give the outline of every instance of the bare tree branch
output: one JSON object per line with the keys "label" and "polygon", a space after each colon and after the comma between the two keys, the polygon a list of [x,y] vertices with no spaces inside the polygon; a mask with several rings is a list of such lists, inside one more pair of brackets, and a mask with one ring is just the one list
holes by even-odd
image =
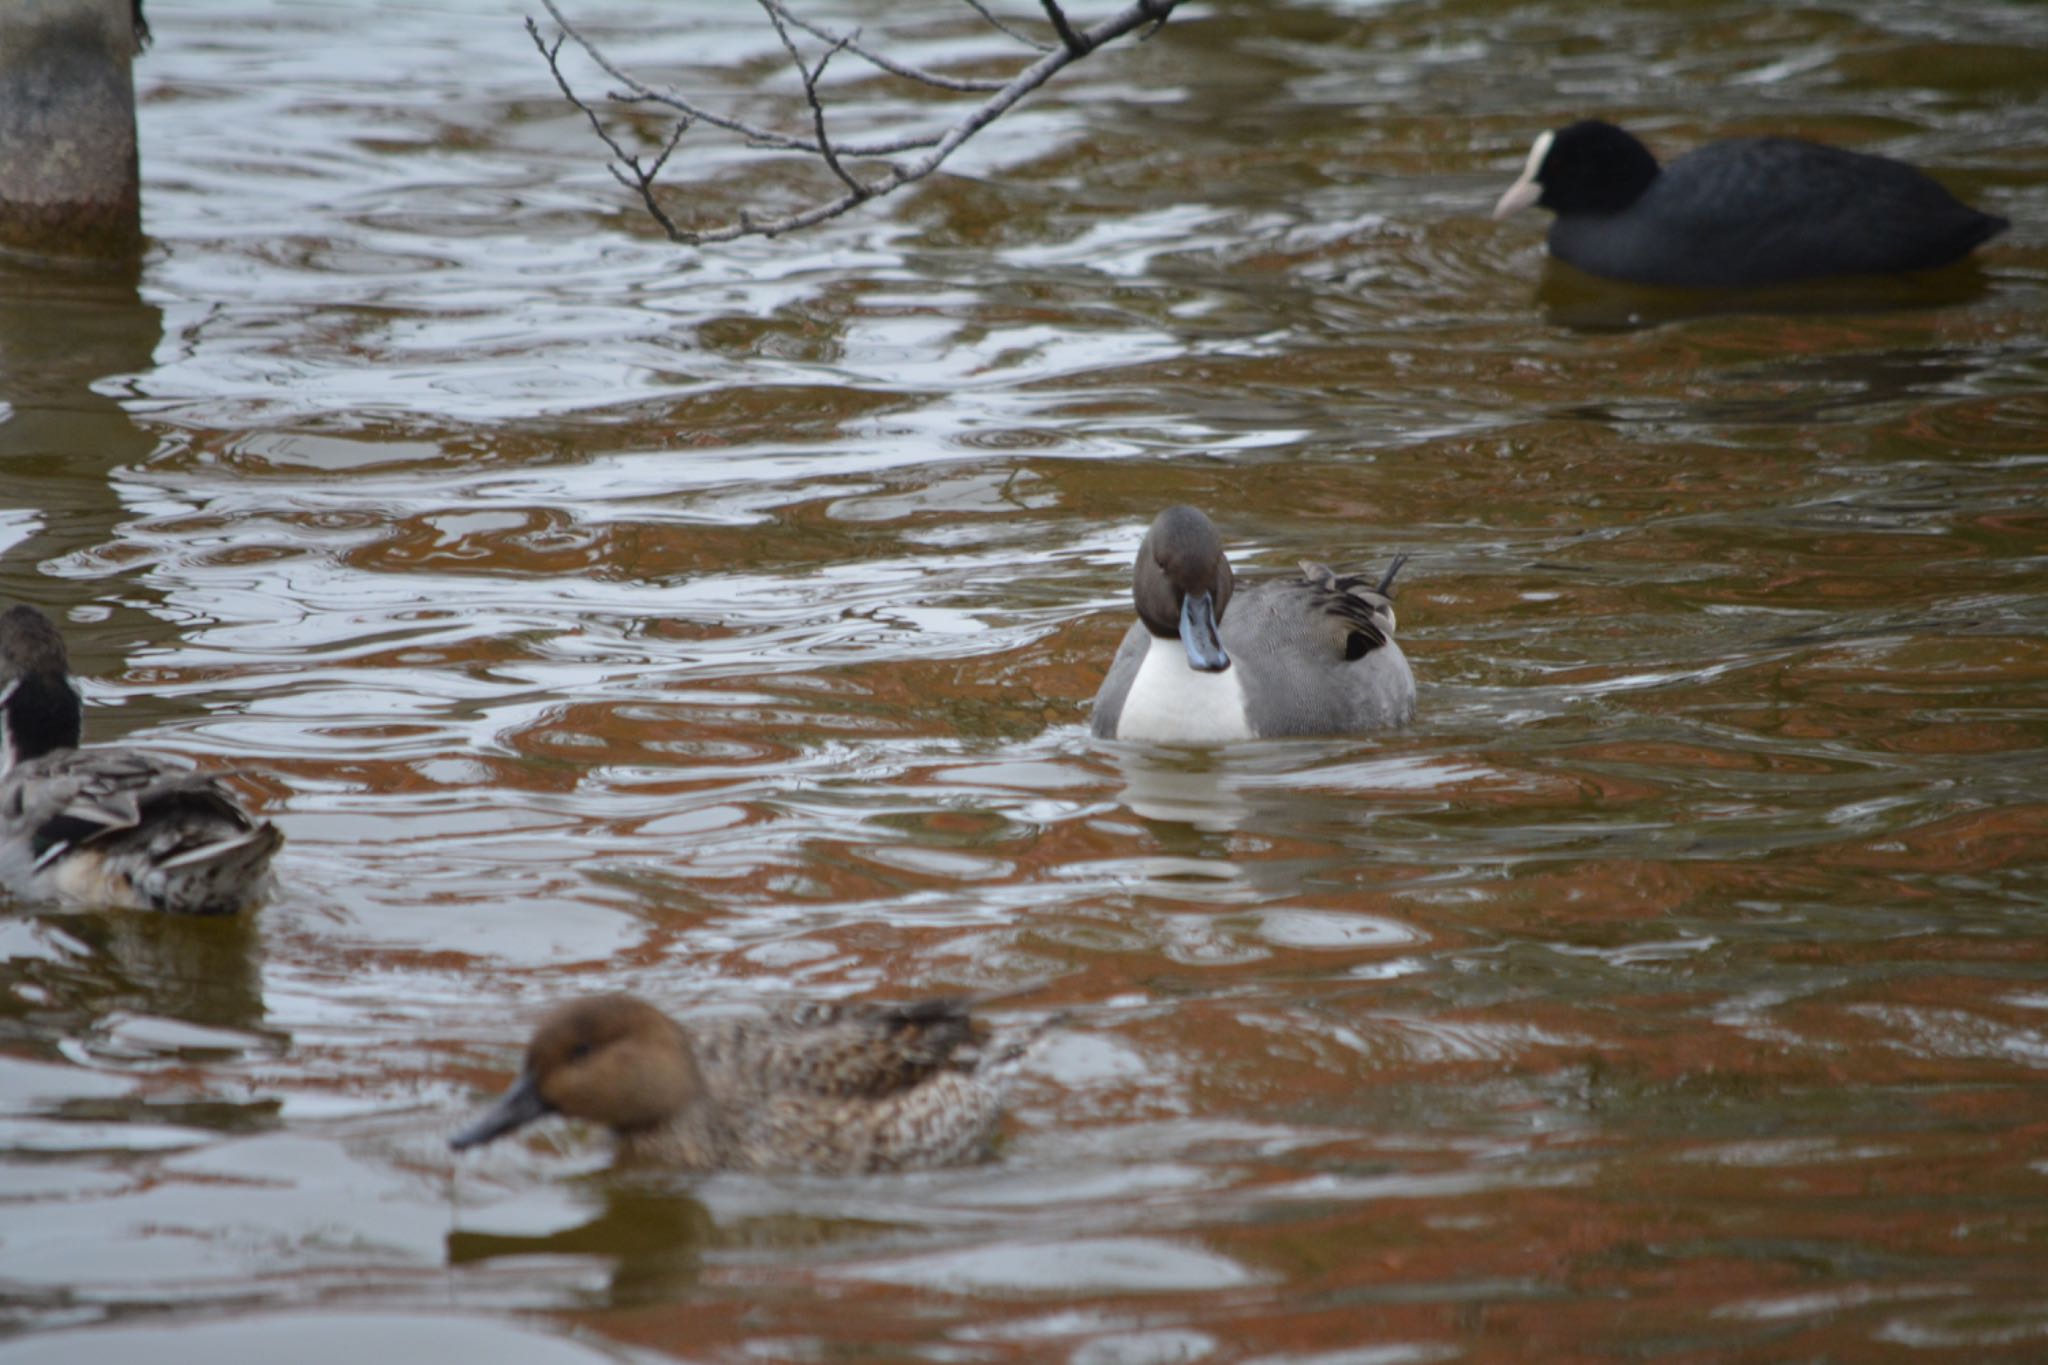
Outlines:
{"label": "bare tree branch", "polygon": [[1091,49],[1085,38],[1074,30],[1056,0],[1042,0],[1042,4],[1055,31],[1068,51],[1077,58],[1086,56]]}
{"label": "bare tree branch", "polygon": [[[962,0],[992,26],[1034,51],[1035,57],[1005,81],[961,80],[893,60],[859,42],[859,33],[841,34],[793,15],[784,0],[757,0],[799,73],[812,127],[811,138],[761,126],[703,107],[671,91],[658,91],[620,68],[560,13],[555,0],[540,0],[562,33],[550,45],[530,17],[526,26],[566,100],[584,114],[613,159],[606,165],[619,184],[636,193],[670,240],[693,245],[734,240],[746,236],[774,236],[812,226],[929,176],[961,145],[1071,63],[1148,24],[1157,31],[1181,0],[1138,0],[1091,27],[1076,29],[1056,0],[1040,0],[1060,42],[1050,46],[1022,34],[992,13],[981,0]],[[734,221],[705,227],[683,227],[659,206],[656,180],[685,133],[699,123],[733,132],[759,147],[817,157],[845,188],[841,195],[783,215],[765,218],[743,208]],[[989,93],[941,134],[852,142],[835,140],[827,131],[827,104],[820,85],[829,62],[844,50],[888,73],[933,88],[961,93]],[[575,93],[558,60],[565,41],[574,44],[620,86],[609,98],[628,105],[659,105],[674,112],[678,120],[658,157],[645,166],[609,133],[598,114]],[[864,181],[847,166],[848,159],[874,159],[920,151],[914,161],[891,163],[885,174]],[[814,66],[804,58],[792,27],[829,45]]]}
{"label": "bare tree branch", "polygon": [[[564,18],[554,0],[541,0],[544,7],[569,40],[577,44],[596,65],[626,89],[612,92],[610,98],[619,103],[656,103],[672,109],[688,120],[698,121],[739,134],[755,144],[771,148],[819,155],[821,149],[813,142],[703,108],[671,92],[657,91],[618,67],[595,44]],[[931,147],[939,141],[937,134],[852,145],[841,144],[839,153],[859,157],[884,156]],[[556,68],[558,85],[564,79]]]}

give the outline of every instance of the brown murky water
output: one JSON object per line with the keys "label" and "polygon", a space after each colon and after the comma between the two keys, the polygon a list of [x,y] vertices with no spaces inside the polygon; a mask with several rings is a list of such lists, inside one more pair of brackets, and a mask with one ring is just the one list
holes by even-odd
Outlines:
{"label": "brown murky water", "polygon": [[[1890,0],[1810,12],[1753,4],[1214,4],[1085,67],[1001,124],[943,181],[799,239],[690,253],[657,241],[596,164],[506,4],[151,0],[159,43],[139,67],[150,252],[134,281],[0,266],[0,587],[65,619],[95,733],[231,764],[289,834],[278,902],[248,923],[12,910],[0,919],[0,1291],[14,1359],[590,1358],[1043,1360],[2020,1359],[2048,1354],[2048,14],[2024,0]],[[599,986],[715,1006],[786,992],[896,996],[1043,976],[1074,1020],[1030,1076],[1002,1160],[970,1171],[872,1180],[657,1179],[608,1172],[601,1143],[569,1130],[454,1161],[444,1138],[505,1075],[538,1007]],[[1484,217],[1539,127],[1593,110],[1623,116],[1669,149],[1729,131],[1792,129],[1920,160],[2019,225],[1972,266],[1892,290],[1817,290],[1741,312],[1595,287],[1542,264],[1539,221]],[[1422,712],[1396,736],[1186,755],[1093,744],[1085,708],[1125,621],[1128,559],[1151,512],[1174,500],[1215,511],[1245,572],[1412,554],[1400,608]],[[747,6],[579,5],[647,68],[760,101],[790,83]],[[789,181],[746,149],[705,149],[710,202]],[[916,21],[905,50],[933,60],[984,50],[965,24]],[[902,32],[902,5],[848,16]]]}

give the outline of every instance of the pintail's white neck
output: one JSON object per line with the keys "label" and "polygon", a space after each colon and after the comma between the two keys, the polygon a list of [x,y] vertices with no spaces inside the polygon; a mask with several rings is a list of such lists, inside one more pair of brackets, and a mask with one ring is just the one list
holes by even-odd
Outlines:
{"label": "pintail's white neck", "polygon": [[9,681],[0,690],[0,774],[11,771],[18,761],[19,749],[14,733],[13,713],[9,704],[22,684],[18,677]]}
{"label": "pintail's white neck", "polygon": [[1115,737],[1122,740],[1205,744],[1253,738],[1238,665],[1215,674],[1190,667],[1184,646],[1179,640],[1150,635],[1150,645],[1123,703]]}

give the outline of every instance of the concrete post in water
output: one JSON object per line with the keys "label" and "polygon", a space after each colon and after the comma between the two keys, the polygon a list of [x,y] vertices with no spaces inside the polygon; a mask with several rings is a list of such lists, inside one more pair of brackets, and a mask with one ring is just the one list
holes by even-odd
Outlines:
{"label": "concrete post in water", "polygon": [[0,246],[69,254],[118,255],[133,251],[141,237],[132,64],[140,33],[140,5],[134,0],[0,0]]}

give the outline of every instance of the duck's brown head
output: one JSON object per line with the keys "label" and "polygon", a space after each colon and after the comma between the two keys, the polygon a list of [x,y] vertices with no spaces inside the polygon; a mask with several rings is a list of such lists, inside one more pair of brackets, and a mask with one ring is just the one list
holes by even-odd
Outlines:
{"label": "duck's brown head", "polygon": [[601,1123],[622,1135],[656,1126],[676,1116],[700,1095],[701,1081],[685,1035],[671,1019],[646,1002],[628,995],[602,995],[574,1001],[553,1011],[540,1023],[529,1046],[521,1077],[491,1109],[450,1141],[456,1151],[486,1143],[552,1112]]}

